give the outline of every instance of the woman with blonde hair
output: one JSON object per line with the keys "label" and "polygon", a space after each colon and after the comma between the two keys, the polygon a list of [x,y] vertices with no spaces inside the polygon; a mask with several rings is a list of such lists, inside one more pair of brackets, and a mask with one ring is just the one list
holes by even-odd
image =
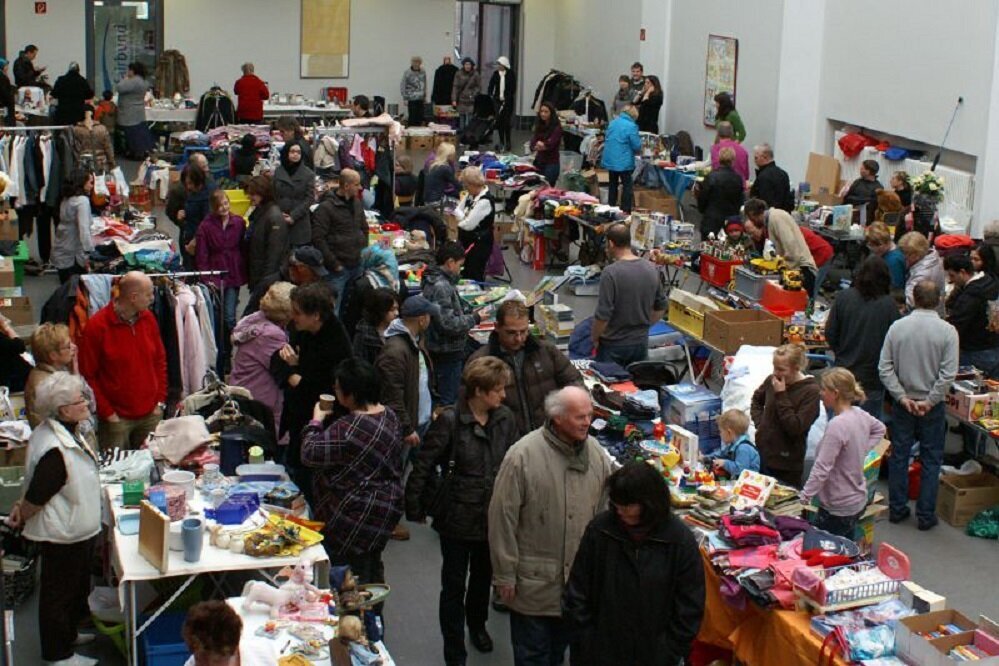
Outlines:
{"label": "woman with blonde hair", "polygon": [[461,179],[466,191],[454,212],[458,227],[458,238],[465,250],[465,261],[461,277],[482,282],[485,278],[485,270],[494,245],[493,228],[495,213],[495,201],[489,192],[481,170],[477,167],[471,166],[463,169]]}
{"label": "woman with blonde hair", "polygon": [[35,396],[38,385],[46,377],[57,371],[66,371],[76,374],[77,347],[71,340],[68,327],[64,324],[43,323],[33,332],[30,342],[31,351],[35,361],[35,367],[30,371],[24,388],[25,408],[29,423],[34,428],[38,426],[42,419],[35,413]]}
{"label": "woman with blonde hair", "polygon": [[815,462],[801,495],[803,502],[809,502],[817,496],[820,504],[814,524],[817,528],[853,540],[858,519],[869,501],[863,469],[866,456],[885,435],[886,429],[883,424],[854,404],[865,400],[864,391],[850,371],[844,368],[832,368],[824,374],[821,381],[821,399],[826,408],[832,411],[833,415],[818,446]]}
{"label": "woman with blonde hair", "polygon": [[455,146],[450,143],[443,143],[438,146],[433,160],[428,163],[425,167],[423,198],[424,204],[429,205],[435,204],[448,195],[454,196],[461,189],[455,174],[456,156]]}
{"label": "woman with blonde hair", "polygon": [[783,484],[795,487],[800,487],[804,464],[808,433],[819,412],[819,385],[815,378],[804,374],[807,364],[807,354],[802,345],[786,344],[776,349],[773,359],[773,372],[754,393],[751,405],[751,415],[756,428],[756,440],[761,459],[761,472],[774,477]]}

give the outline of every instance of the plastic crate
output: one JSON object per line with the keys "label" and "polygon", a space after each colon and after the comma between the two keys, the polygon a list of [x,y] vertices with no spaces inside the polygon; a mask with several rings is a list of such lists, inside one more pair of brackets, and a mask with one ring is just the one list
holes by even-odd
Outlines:
{"label": "plastic crate", "polygon": [[11,258],[14,265],[14,272],[15,286],[22,286],[24,281],[24,265],[28,260],[30,255],[28,246],[25,241],[18,241],[16,248],[16,252]]}
{"label": "plastic crate", "polygon": [[763,291],[760,302],[763,307],[779,316],[778,311],[785,312],[789,310],[793,312],[799,312],[807,309],[809,297],[808,292],[803,289],[797,290],[786,290],[776,282],[768,281],[763,287]]}
{"label": "plastic crate", "polygon": [[224,190],[230,201],[230,210],[232,214],[244,217],[251,204],[249,197],[242,189],[235,190]]}
{"label": "plastic crate", "polygon": [[13,505],[21,497],[22,485],[25,472],[25,467],[21,466],[5,467],[0,468],[0,513],[7,514],[9,513]]}
{"label": "plastic crate", "polygon": [[735,267],[740,266],[744,263],[742,259],[732,260],[723,260],[708,254],[702,253],[700,257],[700,275],[701,279],[716,287],[726,288],[732,280],[732,274]]}
{"label": "plastic crate", "polygon": [[759,301],[763,294],[764,286],[766,283],[777,279],[777,275],[761,275],[744,266],[737,266],[732,271],[735,282],[733,291],[744,297],[754,301]]}
{"label": "plastic crate", "polygon": [[[182,637],[181,632],[187,613],[163,613],[139,635],[139,650],[145,666],[183,666],[187,660],[191,656]],[[149,616],[141,616],[139,622],[140,627],[145,623]]]}

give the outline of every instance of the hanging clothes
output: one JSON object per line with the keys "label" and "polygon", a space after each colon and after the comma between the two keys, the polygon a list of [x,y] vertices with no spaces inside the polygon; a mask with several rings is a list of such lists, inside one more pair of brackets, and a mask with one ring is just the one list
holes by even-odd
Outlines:
{"label": "hanging clothes", "polygon": [[209,367],[206,362],[204,344],[201,335],[201,323],[197,311],[198,298],[194,290],[187,285],[179,285],[177,291],[176,323],[181,361],[181,375],[184,395],[188,395],[199,390]]}

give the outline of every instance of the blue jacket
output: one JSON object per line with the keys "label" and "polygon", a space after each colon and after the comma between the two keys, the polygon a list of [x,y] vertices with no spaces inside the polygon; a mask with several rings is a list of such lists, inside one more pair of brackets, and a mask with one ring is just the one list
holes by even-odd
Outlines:
{"label": "blue jacket", "polygon": [[633,170],[635,166],[635,155],[641,147],[638,125],[628,113],[621,113],[610,123],[607,129],[601,163],[602,167],[610,171],[624,172]]}
{"label": "blue jacket", "polygon": [[758,473],[760,469],[760,456],[757,450],[747,435],[743,434],[731,444],[725,445],[715,454],[715,458],[723,460],[726,472],[733,478],[737,478],[743,470],[748,469]]}
{"label": "blue jacket", "polygon": [[891,285],[892,289],[903,289],[905,286],[907,269],[904,256],[899,248],[895,247],[886,253],[883,257],[888,266],[891,278]]}

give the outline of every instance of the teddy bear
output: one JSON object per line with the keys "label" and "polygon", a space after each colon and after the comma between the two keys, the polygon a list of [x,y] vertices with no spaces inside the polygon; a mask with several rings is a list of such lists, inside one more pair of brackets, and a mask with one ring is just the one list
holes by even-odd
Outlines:
{"label": "teddy bear", "polygon": [[897,213],[901,211],[903,207],[899,196],[894,190],[882,189],[876,189],[877,202],[876,221],[883,221],[885,214],[892,213]]}

